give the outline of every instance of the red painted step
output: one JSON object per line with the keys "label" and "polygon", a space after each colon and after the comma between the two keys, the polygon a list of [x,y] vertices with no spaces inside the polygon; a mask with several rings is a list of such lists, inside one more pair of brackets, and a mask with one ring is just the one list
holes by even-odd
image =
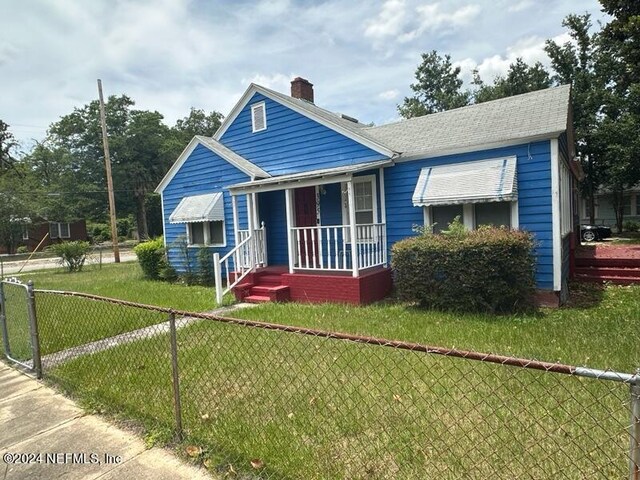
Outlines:
{"label": "red painted step", "polygon": [[627,277],[609,276],[605,275],[601,276],[577,275],[576,279],[581,281],[597,283],[608,282],[619,285],[625,285],[640,284],[640,279],[636,278]]}
{"label": "red painted step", "polygon": [[263,274],[265,275],[261,275],[256,279],[256,283],[260,285],[280,285],[282,284],[281,275],[273,274]]}
{"label": "red painted step", "polygon": [[266,303],[271,301],[270,297],[268,296],[256,295],[251,295],[244,298],[244,301],[250,303]]}
{"label": "red painted step", "polygon": [[637,278],[640,279],[640,268],[617,268],[613,267],[609,268],[601,267],[579,267],[575,269],[577,275],[582,275],[598,277],[604,276],[617,277]]}
{"label": "red painted step", "polygon": [[601,267],[608,268],[612,267],[617,268],[640,268],[640,260],[631,258],[578,258],[576,260],[576,267]]}

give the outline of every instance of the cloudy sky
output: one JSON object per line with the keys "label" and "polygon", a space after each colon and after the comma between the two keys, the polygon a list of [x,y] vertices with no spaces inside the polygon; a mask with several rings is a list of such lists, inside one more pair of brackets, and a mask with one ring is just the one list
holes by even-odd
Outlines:
{"label": "cloudy sky", "polygon": [[441,53],[449,53],[468,79],[475,66],[487,81],[502,73],[518,56],[529,62],[548,62],[542,48],[547,37],[563,42],[568,40],[561,23],[566,14],[590,12],[594,21],[605,19],[596,0],[390,0],[384,1],[332,0],[327,1],[297,0],[230,1],[216,0],[0,0],[0,118],[11,125],[11,131],[28,146],[30,139],[42,139],[50,123],[97,97],[96,78],[102,78],[106,95],[126,93],[135,100],[138,108],[161,111],[170,126],[193,107],[228,113],[251,81],[287,93],[291,78],[301,75],[314,83],[316,104],[378,125],[397,118],[396,105],[408,94],[421,53],[435,49]]}

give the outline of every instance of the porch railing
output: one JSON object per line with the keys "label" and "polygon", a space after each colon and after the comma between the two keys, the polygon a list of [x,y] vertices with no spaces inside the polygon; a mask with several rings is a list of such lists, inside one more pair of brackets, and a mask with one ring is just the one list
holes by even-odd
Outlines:
{"label": "porch railing", "polygon": [[350,225],[295,227],[291,229],[295,249],[294,253],[296,257],[295,268],[310,270],[352,271],[355,267],[359,270],[387,264],[386,237],[386,227],[384,223],[356,225],[356,264],[353,264]]}
{"label": "porch railing", "polygon": [[216,293],[216,299],[219,306],[222,302],[223,296],[239,283],[253,270],[258,267],[266,266],[266,243],[265,227],[263,222],[261,228],[252,230],[240,230],[238,237],[238,244],[229,252],[221,258],[219,253],[214,253],[214,269]]}

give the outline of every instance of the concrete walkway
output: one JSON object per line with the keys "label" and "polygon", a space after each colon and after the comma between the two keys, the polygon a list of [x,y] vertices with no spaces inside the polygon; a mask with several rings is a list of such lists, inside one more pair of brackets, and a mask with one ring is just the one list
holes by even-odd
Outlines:
{"label": "concrete walkway", "polygon": [[212,480],[205,470],[183,463],[169,451],[158,448],[147,449],[141,439],[130,433],[122,430],[94,415],[87,415],[71,401],[35,380],[0,362],[0,480],[53,479],[91,479],[112,480],[119,479],[164,480],[175,479]]}

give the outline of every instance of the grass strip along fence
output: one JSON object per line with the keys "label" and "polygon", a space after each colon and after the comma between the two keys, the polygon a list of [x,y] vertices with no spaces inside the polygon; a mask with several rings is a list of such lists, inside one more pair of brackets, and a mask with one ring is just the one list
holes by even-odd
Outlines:
{"label": "grass strip along fence", "polygon": [[627,478],[639,462],[638,376],[425,345],[172,310],[77,293],[36,290],[36,299],[45,377],[62,386],[93,409],[134,420],[145,427],[149,441],[169,441],[180,437],[179,448],[217,475],[239,478],[376,478]]}

